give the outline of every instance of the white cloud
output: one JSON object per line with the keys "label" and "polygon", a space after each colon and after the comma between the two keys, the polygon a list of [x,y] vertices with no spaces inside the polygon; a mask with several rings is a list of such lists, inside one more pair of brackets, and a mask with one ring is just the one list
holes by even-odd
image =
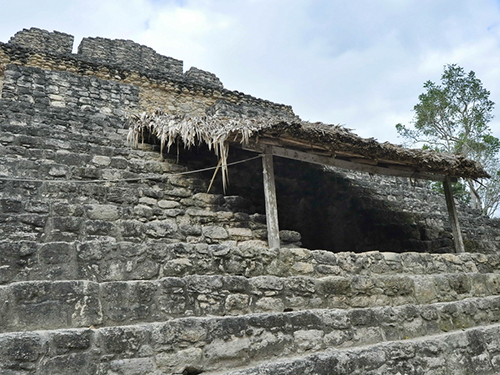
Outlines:
{"label": "white cloud", "polygon": [[181,7],[163,10],[149,19],[147,30],[140,32],[137,36],[137,41],[143,44],[157,46],[158,52],[184,60],[187,68],[191,64],[198,64],[200,69],[207,69],[203,67],[203,61],[209,59],[210,51],[212,47],[210,41],[217,33],[222,33],[230,27],[232,21],[230,17],[221,15],[214,13],[208,13],[198,9],[192,9]]}

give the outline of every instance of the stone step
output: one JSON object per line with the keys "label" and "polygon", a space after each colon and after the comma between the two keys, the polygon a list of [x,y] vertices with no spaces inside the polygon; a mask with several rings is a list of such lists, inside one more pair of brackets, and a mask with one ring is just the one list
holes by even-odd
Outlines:
{"label": "stone step", "polygon": [[158,152],[151,151],[147,153],[141,153],[133,152],[130,146],[125,145],[128,149],[121,149],[109,147],[93,147],[86,143],[84,149],[76,142],[68,142],[67,148],[55,143],[51,148],[45,144],[37,144],[29,147],[25,144],[17,145],[0,146],[2,174],[14,178],[53,180],[63,181],[67,179],[72,180],[112,180],[154,177],[156,174],[161,181],[162,174],[184,173],[189,169],[169,159],[162,159]]}
{"label": "stone step", "polygon": [[41,119],[41,121],[31,124],[24,124],[0,123],[0,131],[2,131],[1,143],[6,146],[22,146],[26,148],[25,152],[40,148],[45,149],[49,155],[51,151],[64,150],[70,150],[84,152],[88,154],[92,151],[98,151],[104,155],[123,154],[129,154],[132,149],[126,140],[127,134],[127,129],[104,129],[95,124],[90,124],[90,129],[84,129],[85,125],[80,122],[65,123],[60,125],[45,125],[44,122],[50,123],[50,119]]}
{"label": "stone step", "polygon": [[[372,251],[363,253],[343,252],[335,253],[330,251],[296,248],[269,249],[265,243],[248,241],[235,246],[228,244],[206,245],[183,243],[170,244],[168,253],[174,256],[166,261],[164,268],[173,262],[180,265],[175,270],[167,269],[164,276],[180,276],[192,274],[204,274],[213,270],[219,274],[232,274],[250,276],[266,275],[283,276],[292,276],[299,275],[315,277],[332,276],[406,274],[421,275],[445,273],[460,273],[467,272],[494,273],[500,272],[500,254],[484,254],[474,253],[452,254],[448,253],[442,254],[420,253],[411,252],[401,253],[396,253]],[[157,260],[160,264],[164,262],[161,258]],[[260,218],[252,218],[254,222]]]}
{"label": "stone step", "polygon": [[[305,374],[303,363],[318,365],[315,373],[328,374],[345,372],[317,372],[321,370],[350,363],[347,367],[359,374],[393,369],[387,366],[405,365],[417,366],[423,361],[439,369],[464,355],[477,365],[499,366],[500,328],[497,324],[500,319],[500,296],[421,306],[413,305],[344,310],[333,309],[269,314],[252,314],[236,317],[212,317],[176,319],[161,323],[145,323],[127,326],[5,333],[0,335],[0,372],[29,371],[39,374],[51,374],[64,367],[68,373],[88,374],[109,373],[146,375],[156,373],[167,374],[196,373],[226,370],[299,355],[309,354],[297,359],[289,359],[234,373],[241,374],[287,374],[295,366]],[[413,369],[411,373],[423,373]]]}
{"label": "stone step", "polygon": [[46,131],[48,126],[53,126],[47,130],[53,134],[64,131],[65,133],[80,132],[84,135],[89,134],[97,134],[105,131],[110,135],[127,127],[127,116],[131,113],[126,110],[120,110],[113,113],[101,113],[91,110],[91,107],[84,108],[61,108],[49,106],[34,106],[30,103],[25,103],[15,100],[7,100],[1,97],[0,102],[0,123],[6,127],[25,126],[28,128],[33,127],[40,126],[42,132]]}
{"label": "stone step", "polygon": [[500,324],[495,324],[482,327],[477,327],[425,337],[401,341],[393,341],[346,349],[328,349],[322,352],[307,355],[284,359],[277,356],[275,360],[268,361],[255,366],[242,369],[203,372],[204,375],[267,375],[276,374],[299,375],[307,374],[324,375],[360,375],[373,374],[396,375],[406,374],[447,375],[473,375],[478,374],[491,375],[500,374]]}
{"label": "stone step", "polygon": [[[168,218],[170,210],[178,210],[182,202],[164,197],[155,201],[164,212],[166,223],[171,223],[172,231],[164,234],[170,238],[154,237],[162,227],[157,227],[162,219],[153,219],[149,222],[132,219],[119,221],[114,219],[121,215],[122,207],[115,205],[53,203],[50,207],[47,203],[33,201],[24,207],[22,201],[1,201],[8,210],[24,210],[25,214],[48,215],[49,210],[55,214],[65,212],[72,216],[51,218],[53,229],[55,224],[63,233],[66,227],[75,224],[75,231],[82,237],[82,241],[38,243],[34,241],[0,241],[0,285],[12,282],[35,280],[67,280],[78,279],[102,282],[111,281],[156,279],[164,277],[179,277],[191,275],[238,275],[250,277],[267,275],[283,277],[294,276],[324,277],[328,276],[409,275],[424,275],[462,273],[500,273],[500,254],[457,254],[404,253],[400,254],[375,252],[361,253],[334,253],[326,251],[295,248],[269,249],[264,241],[250,240],[262,234],[261,216],[223,211],[214,212],[191,206],[188,221],[185,215]],[[193,243],[179,242],[175,235],[208,240],[227,242],[221,244]],[[202,223],[205,217],[218,222],[220,227],[217,231],[211,223]],[[130,236],[140,236],[145,235],[140,243]],[[117,240],[117,233],[122,237]]]}
{"label": "stone step", "polygon": [[422,276],[406,275],[335,277],[314,278],[299,276],[283,278],[268,276],[248,278],[240,276],[193,276],[164,278],[153,281],[127,281],[99,283],[88,281],[36,281],[13,283],[0,287],[0,333],[22,329],[26,330],[128,325],[150,322],[159,322],[186,316],[208,316],[244,315],[249,313],[299,311],[310,309],[338,308],[345,309],[382,306],[399,306],[407,304],[417,304],[421,305],[497,295],[500,291],[500,274],[446,274]]}

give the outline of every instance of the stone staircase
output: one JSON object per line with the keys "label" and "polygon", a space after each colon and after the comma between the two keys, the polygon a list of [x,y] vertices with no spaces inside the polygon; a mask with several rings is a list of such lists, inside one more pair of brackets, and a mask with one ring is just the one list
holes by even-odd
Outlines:
{"label": "stone staircase", "polygon": [[[158,152],[148,145],[136,150],[126,144],[126,113],[137,107],[138,95],[130,85],[79,79],[69,73],[50,73],[50,85],[44,81],[50,72],[35,68],[9,67],[5,72],[0,111],[0,374],[108,374],[113,375],[186,374],[500,374],[500,255],[475,253],[449,254],[369,252],[360,253],[308,250],[287,243],[281,250],[267,248],[264,216],[241,209],[243,198],[205,193],[209,180],[198,174],[181,174],[192,170],[172,159],[160,160]],[[47,101],[47,91],[67,83],[81,96],[110,92],[115,101],[99,100],[100,106],[92,106],[86,101],[67,101],[65,107],[58,96],[56,106]],[[102,87],[94,94],[88,87]]]}
{"label": "stone staircase", "polygon": [[[498,323],[500,319],[500,255],[494,254],[360,253],[336,253],[298,248],[268,249],[262,239],[262,215],[250,215],[230,208],[238,198],[200,192],[207,182],[200,178],[167,175],[188,169],[172,162],[160,161],[155,151],[133,150],[124,143],[125,132],[119,127],[111,137],[80,138],[78,127],[59,129],[59,137],[70,146],[63,151],[51,146],[47,125],[27,121],[22,126],[3,120],[2,168],[10,178],[2,181],[2,239],[0,243],[0,361],[2,374],[186,374],[211,373],[258,374],[339,374],[498,373]],[[113,182],[121,178],[133,179],[158,174],[156,179]]]}
{"label": "stone staircase", "polygon": [[[18,281],[4,284],[0,290],[2,324],[0,337],[4,370],[44,373],[133,374],[230,373],[236,368],[251,366],[234,374],[303,373],[465,373],[494,373],[498,371],[498,324],[500,316],[498,257],[467,254],[462,255],[398,254],[378,253],[360,254],[344,253],[338,254],[300,249],[283,249],[275,253],[277,259],[290,260],[290,274],[279,276],[262,275],[240,276],[221,271],[221,275],[194,274],[178,277],[157,275],[148,280],[92,281],[85,279]],[[315,272],[310,276],[293,275],[297,259],[301,261],[302,270],[321,266],[314,258],[327,257],[340,268],[342,276],[326,276]],[[420,272],[424,259],[432,266]],[[241,247],[228,248],[236,253]],[[258,256],[258,248],[252,248],[253,253]]]}

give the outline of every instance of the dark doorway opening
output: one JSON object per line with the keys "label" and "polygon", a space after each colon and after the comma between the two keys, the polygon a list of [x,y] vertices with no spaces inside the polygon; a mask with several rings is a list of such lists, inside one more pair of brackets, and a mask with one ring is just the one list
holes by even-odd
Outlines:
{"label": "dark doorway opening", "polygon": [[[323,167],[298,161],[274,157],[279,221],[280,229],[297,231],[301,234],[303,247],[311,249],[320,249],[338,252],[343,251],[361,252],[374,250],[400,252],[414,251],[429,252],[449,252],[452,246],[450,235],[441,235],[432,239],[426,237],[427,230],[417,223],[413,215],[395,208],[386,200],[381,198],[371,189],[356,183],[339,171],[328,170]],[[242,196],[247,203],[242,209],[251,214],[256,213],[265,214],[265,208],[262,175],[262,162],[260,158],[229,167],[229,183],[226,195]],[[174,158],[194,169],[200,169],[217,165],[218,158],[204,144],[187,150],[183,146],[173,147],[165,157]],[[256,154],[232,146],[228,159],[229,163],[253,158]],[[221,176],[219,172],[210,192],[223,194]],[[200,173],[209,182],[214,170]]]}

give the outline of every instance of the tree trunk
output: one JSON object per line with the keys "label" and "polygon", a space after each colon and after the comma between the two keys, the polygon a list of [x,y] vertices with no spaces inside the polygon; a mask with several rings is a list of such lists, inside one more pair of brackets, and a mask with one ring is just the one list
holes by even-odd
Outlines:
{"label": "tree trunk", "polygon": [[471,208],[481,210],[482,212],[482,203],[481,198],[478,193],[473,184],[473,180],[467,179],[467,181],[471,194],[471,199],[470,204]]}

